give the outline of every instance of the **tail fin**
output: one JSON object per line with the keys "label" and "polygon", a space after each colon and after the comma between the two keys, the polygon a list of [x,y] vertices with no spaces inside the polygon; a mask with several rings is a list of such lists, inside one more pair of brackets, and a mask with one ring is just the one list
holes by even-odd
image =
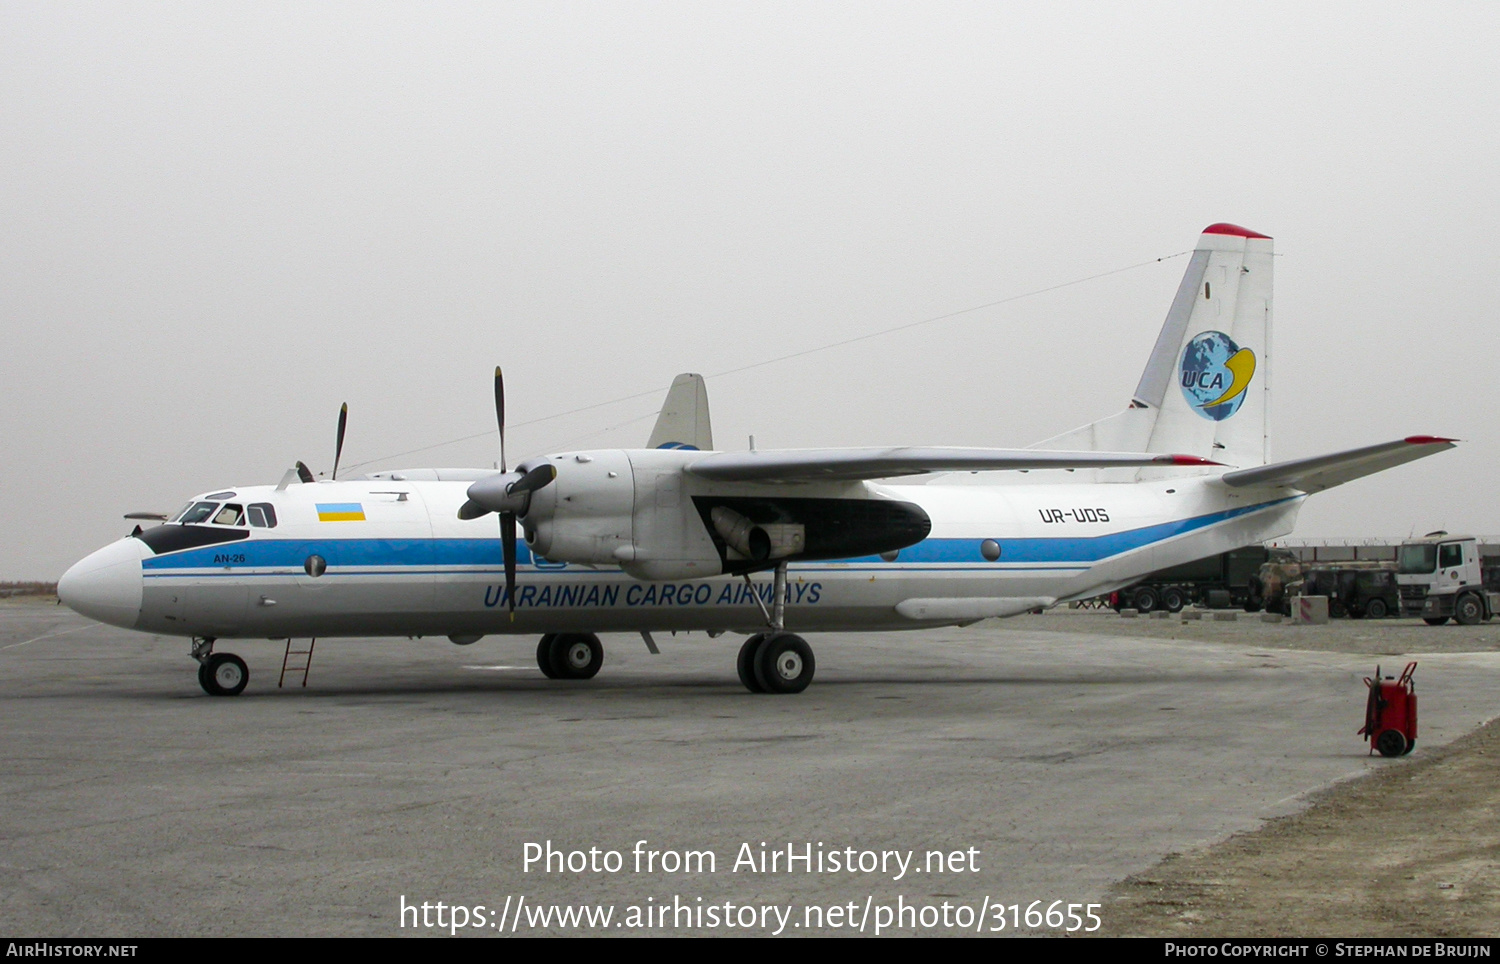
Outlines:
{"label": "tail fin", "polygon": [[684,372],[674,379],[647,444],[649,448],[694,449],[708,451],[713,449],[707,392],[703,376]]}
{"label": "tail fin", "polygon": [[1036,448],[1189,454],[1240,467],[1266,465],[1270,457],[1267,420],[1270,398],[1270,345],[1272,290],[1272,238],[1240,227],[1220,222],[1205,229],[1194,252],[1129,407],[1124,412],[1037,444]]}

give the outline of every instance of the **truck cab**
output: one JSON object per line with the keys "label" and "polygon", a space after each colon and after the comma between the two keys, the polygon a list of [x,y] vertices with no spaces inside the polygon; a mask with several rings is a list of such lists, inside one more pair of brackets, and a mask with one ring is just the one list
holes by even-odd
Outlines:
{"label": "truck cab", "polygon": [[1463,625],[1471,625],[1492,618],[1500,605],[1500,594],[1486,591],[1478,542],[1474,536],[1451,535],[1443,530],[1402,544],[1398,558],[1398,581],[1401,586],[1404,613],[1419,613],[1429,625],[1441,625],[1451,619]]}

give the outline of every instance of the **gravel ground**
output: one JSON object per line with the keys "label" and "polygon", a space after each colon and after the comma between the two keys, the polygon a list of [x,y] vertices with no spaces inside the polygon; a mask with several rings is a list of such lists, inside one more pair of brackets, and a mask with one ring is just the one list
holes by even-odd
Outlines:
{"label": "gravel ground", "polygon": [[[1204,937],[1313,936],[1416,937],[1493,937],[1500,934],[1500,725],[1487,725],[1441,749],[1394,760],[1372,776],[1343,783],[1317,794],[1308,809],[1195,852],[1170,856],[1154,868],[1125,880],[1110,891],[1104,936]],[[1060,610],[1026,618],[1059,631],[1188,639],[1230,645],[1356,653],[1392,659],[1386,668],[1431,653],[1492,652],[1500,648],[1500,620],[1471,627],[1430,627],[1418,620],[1336,620],[1320,628],[1268,623],[1242,612],[1234,622],[1119,617],[1108,612]]]}

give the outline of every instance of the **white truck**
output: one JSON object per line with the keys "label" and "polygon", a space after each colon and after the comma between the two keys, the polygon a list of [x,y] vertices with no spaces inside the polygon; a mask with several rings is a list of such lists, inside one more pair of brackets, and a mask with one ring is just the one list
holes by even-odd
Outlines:
{"label": "white truck", "polygon": [[1500,608],[1500,594],[1486,589],[1478,541],[1474,536],[1451,535],[1441,530],[1403,543],[1399,550],[1397,576],[1401,591],[1404,615],[1419,615],[1430,625],[1442,625],[1451,619],[1462,625],[1473,625],[1492,618]]}

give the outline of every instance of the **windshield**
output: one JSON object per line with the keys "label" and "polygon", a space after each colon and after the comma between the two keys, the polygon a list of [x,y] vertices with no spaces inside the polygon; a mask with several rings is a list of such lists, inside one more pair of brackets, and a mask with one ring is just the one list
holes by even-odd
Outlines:
{"label": "windshield", "polygon": [[218,506],[215,502],[202,501],[193,504],[185,511],[177,521],[182,524],[191,524],[205,522]]}
{"label": "windshield", "polygon": [[1398,571],[1405,574],[1424,574],[1431,573],[1436,569],[1437,551],[1436,545],[1409,545],[1401,547],[1399,556]]}

